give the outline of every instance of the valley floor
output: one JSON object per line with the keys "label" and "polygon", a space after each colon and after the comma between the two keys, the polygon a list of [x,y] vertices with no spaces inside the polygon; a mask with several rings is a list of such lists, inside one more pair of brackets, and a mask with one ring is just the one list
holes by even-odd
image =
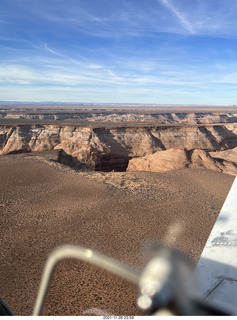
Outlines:
{"label": "valley floor", "polygon": [[[146,240],[152,240],[175,248],[187,254],[195,263],[198,259],[234,179],[232,176],[204,169],[185,169],[162,173],[140,172],[77,172],[53,161],[50,157],[19,154],[0,156],[0,223],[1,227],[0,294],[17,315],[31,315],[45,261],[49,253],[56,247],[63,244],[72,244],[90,248],[141,269],[143,262],[142,248]],[[136,289],[130,288],[117,279],[110,282],[104,274],[86,267],[74,261],[70,261],[60,264],[54,275],[54,282],[47,298],[48,303],[47,310],[48,314],[64,315],[69,314],[78,315],[83,312],[80,303],[85,308],[101,308],[112,314],[139,314],[135,307]]]}

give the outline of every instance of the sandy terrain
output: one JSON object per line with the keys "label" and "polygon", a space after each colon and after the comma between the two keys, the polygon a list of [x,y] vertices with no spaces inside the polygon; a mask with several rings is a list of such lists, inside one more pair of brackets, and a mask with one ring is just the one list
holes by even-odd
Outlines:
{"label": "sandy terrain", "polygon": [[[108,173],[92,172],[85,173],[76,172],[41,156],[32,156],[23,155],[8,155],[0,157],[0,223],[1,227],[0,294],[18,315],[31,315],[44,263],[49,253],[57,246],[63,244],[75,244],[90,248],[140,268],[142,264],[142,246],[147,239],[153,239],[181,250],[193,260],[197,261],[208,236],[234,179],[232,176],[204,169],[186,169],[162,173],[140,172],[112,172]],[[70,260],[58,266],[49,294],[46,311],[50,314],[70,314],[79,315],[83,309],[100,308],[115,314],[138,314],[135,305],[136,289],[130,288],[118,279],[113,280],[102,272]]]}

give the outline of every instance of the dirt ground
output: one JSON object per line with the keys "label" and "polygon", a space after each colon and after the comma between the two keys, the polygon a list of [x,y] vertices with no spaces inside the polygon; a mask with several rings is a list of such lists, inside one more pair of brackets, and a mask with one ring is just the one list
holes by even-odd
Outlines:
{"label": "dirt ground", "polygon": [[[0,156],[0,228],[1,254],[0,267],[0,294],[17,315],[30,315],[32,312],[44,264],[49,253],[56,247],[63,244],[79,245],[107,255],[139,268],[143,266],[143,257],[142,248],[146,240],[152,240],[178,249],[189,256],[196,263],[235,177],[208,170],[188,169],[159,173],[141,172],[137,173],[115,172],[108,173],[92,172],[76,172],[42,156],[21,155]],[[91,309],[102,309],[109,313],[123,315],[140,314],[136,307],[136,288],[131,288],[123,281],[115,278],[94,267],[86,266],[79,262],[69,260],[59,264],[55,272],[44,309],[46,314],[65,315],[89,314]]]}

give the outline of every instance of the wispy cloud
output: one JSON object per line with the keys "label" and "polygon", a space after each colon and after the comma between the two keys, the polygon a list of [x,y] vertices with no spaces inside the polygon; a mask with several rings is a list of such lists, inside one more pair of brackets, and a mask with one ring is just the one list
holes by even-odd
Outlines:
{"label": "wispy cloud", "polygon": [[[50,48],[46,42],[43,47],[47,50],[46,51],[58,57],[63,59],[64,60],[60,60],[63,65],[65,62],[66,61],[72,64],[81,65],[84,63],[88,63],[90,62],[88,59],[81,55],[77,54],[78,60],[71,57],[57,50],[51,48],[51,46]],[[99,65],[94,64],[90,65],[92,66],[91,68],[99,68]]]}
{"label": "wispy cloud", "polygon": [[233,94],[225,88],[229,86],[233,89],[237,85],[235,69],[237,71],[236,56],[236,47],[237,25],[236,21],[237,7],[236,0],[148,0],[112,0],[89,1],[79,0],[40,0],[30,1],[1,0],[0,25],[1,54],[0,75],[0,86],[5,89],[0,92],[0,100],[12,85],[12,94],[22,95],[20,89],[28,98],[27,89],[41,100],[44,87],[47,97],[54,96],[69,99],[69,92],[75,98],[85,97],[102,100],[103,96],[109,99],[130,99],[135,101],[137,97],[154,101],[161,96],[167,99],[193,99],[197,97],[207,97],[208,90],[218,96],[215,87],[224,87],[221,91],[233,99]]}
{"label": "wispy cloud", "polygon": [[[158,3],[163,5],[176,19],[179,23],[182,28],[175,30],[179,33],[185,33],[192,35],[213,36],[218,37],[237,36],[237,32],[236,15],[237,4],[235,0],[227,0],[229,1],[217,0],[213,1],[195,0],[189,1],[181,0],[177,1],[173,0],[157,0]],[[170,24],[168,24],[168,30],[170,30]]]}
{"label": "wispy cloud", "polygon": [[97,86],[92,86],[84,90],[81,88],[68,86],[63,88],[59,86],[49,85],[50,86],[38,85],[26,85],[12,86],[9,84],[0,85],[0,100],[36,101],[50,101],[73,102],[102,102],[139,103],[161,103],[165,104],[169,103],[206,104],[214,104],[218,105],[229,104],[233,104],[236,100],[236,96],[232,88],[227,88],[226,94],[221,91],[219,86],[206,90],[190,90],[183,88],[177,88],[173,87],[169,88],[162,88],[158,89],[154,88],[140,88],[139,90],[135,87],[131,89],[126,86],[114,88],[115,87],[108,87],[104,90]]}
{"label": "wispy cloud", "polygon": [[157,0],[160,2],[164,5],[166,6],[166,8],[170,10],[178,20],[183,27],[191,34],[195,34],[196,33],[194,29],[192,24],[187,19],[181,11],[176,7],[174,5],[171,1],[172,0]]}
{"label": "wispy cloud", "polygon": [[[61,1],[33,1],[26,0],[18,3],[17,11],[21,8],[21,18],[27,22],[32,23],[30,17],[34,17],[36,24],[39,22],[44,29],[50,32],[56,25],[58,28],[58,32],[65,31],[97,37],[108,38],[135,37],[148,36],[153,32],[162,32],[195,35],[237,35],[236,12],[237,5],[236,0],[212,0],[208,1],[200,0],[194,0],[190,1],[184,0],[152,0],[144,2],[142,1],[120,1],[116,0],[112,1],[101,0],[100,5],[95,2],[93,6],[89,1],[75,0]],[[13,21],[9,12],[6,19],[0,15],[0,21],[10,23]],[[98,10],[99,6],[103,7],[103,10]],[[170,19],[172,15],[175,19]]]}
{"label": "wispy cloud", "polygon": [[[91,62],[74,64],[67,61],[48,59],[41,60],[43,61],[38,60],[38,69],[34,66],[15,64],[4,64],[0,65],[0,83],[24,84],[39,85],[64,86],[66,87],[71,86],[88,88],[92,86],[113,87],[121,87],[126,86],[130,90],[137,87],[137,90],[146,89],[150,89],[166,87],[181,88],[189,88],[196,91],[200,89],[208,88],[210,85],[221,84],[219,83],[237,85],[237,78],[235,72],[229,71],[237,68],[236,63],[228,66],[222,64],[214,64],[209,67],[205,67],[195,66],[183,69],[183,66],[176,66],[168,65],[160,67],[159,64],[153,64],[153,69],[148,72],[143,72],[142,70],[126,69],[126,66],[117,66],[111,69],[109,65],[98,65]],[[139,61],[142,65],[142,60]]]}
{"label": "wispy cloud", "polygon": [[54,50],[50,48],[49,48],[47,44],[44,45],[44,46],[47,51],[57,56],[62,57],[62,55]]}

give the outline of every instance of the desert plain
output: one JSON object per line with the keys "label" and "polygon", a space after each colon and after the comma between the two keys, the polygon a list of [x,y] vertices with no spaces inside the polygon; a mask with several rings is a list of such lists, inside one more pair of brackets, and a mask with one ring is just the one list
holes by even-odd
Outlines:
{"label": "desert plain", "polygon": [[[149,240],[174,248],[184,253],[196,264],[234,179],[236,136],[234,117],[229,129],[222,124],[218,124],[223,130],[216,129],[217,123],[208,123],[208,127],[199,131],[208,135],[208,140],[217,150],[206,144],[205,155],[199,162],[193,162],[186,144],[184,148],[189,163],[185,159],[183,167],[172,168],[164,166],[164,162],[171,162],[174,153],[169,154],[168,158],[162,158],[163,172],[145,170],[143,165],[137,170],[112,170],[111,165],[115,163],[118,168],[118,157],[112,144],[110,148],[111,154],[116,155],[116,160],[107,157],[105,163],[110,165],[109,172],[92,166],[95,161],[95,157],[88,158],[88,166],[77,167],[67,166],[68,156],[76,158],[69,150],[75,150],[75,136],[71,133],[71,144],[65,142],[65,137],[59,141],[54,132],[54,140],[45,139],[47,145],[42,148],[42,138],[37,150],[29,150],[38,144],[33,144],[31,132],[38,128],[29,128],[29,118],[24,130],[18,133],[16,116],[11,123],[8,116],[6,124],[3,117],[1,142],[3,153],[0,158],[0,224],[1,228],[0,295],[10,306],[16,315],[31,315],[45,262],[50,252],[57,247],[64,244],[77,245],[94,250],[140,269],[144,266],[144,244]],[[59,264],[54,274],[42,314],[57,315],[86,315],[95,310],[102,310],[108,314],[125,315],[139,315],[140,311],[136,308],[137,288],[128,286],[125,282],[98,269],[73,260],[69,260]],[[152,148],[147,148],[146,139],[143,143],[147,152],[144,156],[149,157],[157,152],[167,152],[168,140],[160,139],[164,148],[159,144],[151,144]],[[218,157],[208,157],[216,151],[221,152],[231,151],[231,160],[229,155],[220,161]],[[63,146],[67,147],[67,161],[58,162],[58,155]],[[106,150],[106,140],[97,133],[96,138],[103,142],[103,156]],[[133,149],[133,153],[121,154],[129,161],[136,157]],[[120,149],[118,135],[111,129],[106,129],[115,136],[116,144]],[[52,121],[46,125],[41,118],[39,126],[54,125]],[[83,139],[83,152],[89,151],[85,143]],[[124,126],[135,128],[133,117],[133,122]],[[115,124],[112,120],[112,128],[117,127],[118,116]],[[139,121],[139,128],[148,127]],[[186,140],[175,132],[177,139]],[[214,136],[214,128],[218,135],[218,140]],[[33,119],[33,126],[37,125],[37,120]],[[220,138],[223,131],[225,135],[224,140]],[[101,153],[101,144],[96,144]],[[156,168],[161,163],[156,159]],[[154,125],[153,118],[148,126]],[[222,141],[219,148],[216,141]],[[199,160],[204,153],[198,153]],[[11,128],[16,128],[7,136]],[[57,143],[61,148],[54,148]],[[230,137],[225,133],[231,131]],[[142,160],[141,153],[137,157]],[[60,128],[65,124],[59,123]],[[83,157],[76,157],[81,161]],[[95,123],[89,126],[96,127]],[[181,126],[187,127],[187,123]]]}

